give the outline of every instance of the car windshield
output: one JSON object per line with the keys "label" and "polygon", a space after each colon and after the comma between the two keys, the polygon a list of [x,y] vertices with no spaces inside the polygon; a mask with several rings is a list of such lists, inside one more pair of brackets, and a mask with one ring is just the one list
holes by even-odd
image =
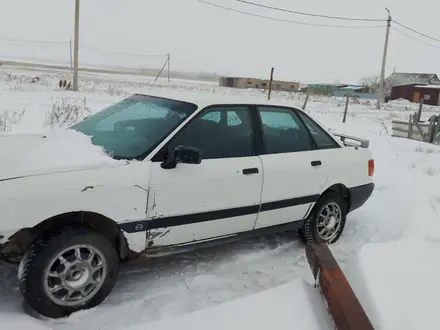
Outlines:
{"label": "car windshield", "polygon": [[101,111],[70,127],[72,129],[92,137],[92,144],[103,147],[110,156],[116,159],[141,159],[148,155],[155,147],[191,114],[197,109],[196,105],[189,103],[156,97],[143,95],[134,95]]}

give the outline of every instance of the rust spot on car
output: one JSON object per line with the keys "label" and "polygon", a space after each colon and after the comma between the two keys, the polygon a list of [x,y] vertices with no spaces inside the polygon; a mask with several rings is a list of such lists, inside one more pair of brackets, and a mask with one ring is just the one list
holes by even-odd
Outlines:
{"label": "rust spot on car", "polygon": [[147,189],[139,185],[134,185],[134,187],[138,188],[146,192],[147,194],[146,202],[145,207],[145,214],[147,217],[148,211],[148,206],[150,193],[150,189]]}
{"label": "rust spot on car", "polygon": [[134,185],[134,187],[136,187],[146,192],[147,192],[148,195],[149,190],[139,185]]}
{"label": "rust spot on car", "polygon": [[98,187],[100,187],[103,185],[89,185],[91,186],[87,186],[82,189],[82,192],[84,192],[88,190],[94,189]]}
{"label": "rust spot on car", "polygon": [[154,208],[155,209],[157,205],[156,204],[155,194],[153,191],[153,204],[152,209],[154,212]]}
{"label": "rust spot on car", "polygon": [[171,230],[172,229],[168,229],[167,231],[161,233],[158,237],[163,237],[167,235]]}
{"label": "rust spot on car", "polygon": [[92,186],[86,186],[83,190],[82,188],[82,192],[84,192],[90,189],[94,189],[96,187]]}

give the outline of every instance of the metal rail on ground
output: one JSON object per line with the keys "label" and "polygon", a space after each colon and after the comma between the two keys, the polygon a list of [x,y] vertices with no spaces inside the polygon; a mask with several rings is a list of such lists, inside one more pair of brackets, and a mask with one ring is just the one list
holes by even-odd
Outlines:
{"label": "metal rail on ground", "polygon": [[307,244],[306,249],[306,255],[316,282],[316,286],[325,302],[329,313],[333,321],[335,328],[339,330],[374,330],[373,326],[351,287],[348,281],[331,252],[326,244]]}

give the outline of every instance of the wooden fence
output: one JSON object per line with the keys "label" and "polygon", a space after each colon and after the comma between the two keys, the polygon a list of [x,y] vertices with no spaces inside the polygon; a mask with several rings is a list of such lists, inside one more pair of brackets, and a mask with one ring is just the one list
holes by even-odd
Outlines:
{"label": "wooden fence", "polygon": [[440,116],[432,116],[428,121],[424,122],[419,121],[419,115],[417,112],[409,116],[409,121],[392,120],[392,137],[400,137],[432,143],[436,144],[440,144]]}

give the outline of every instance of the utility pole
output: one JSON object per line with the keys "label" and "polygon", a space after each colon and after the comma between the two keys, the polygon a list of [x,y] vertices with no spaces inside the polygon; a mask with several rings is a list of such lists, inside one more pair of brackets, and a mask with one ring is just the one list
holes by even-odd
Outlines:
{"label": "utility pole", "polygon": [[268,100],[270,100],[271,96],[272,87],[273,79],[274,69],[272,66],[270,76],[269,86],[268,95]]}
{"label": "utility pole", "polygon": [[385,70],[387,53],[391,23],[391,16],[390,11],[388,8],[384,8],[386,9],[388,13],[387,26],[386,33],[382,63],[380,79],[380,84],[377,102],[377,109],[380,109],[381,102],[384,98],[385,77]]}
{"label": "utility pole", "polygon": [[74,60],[73,67],[74,65],[73,72],[73,89],[74,91],[78,91],[78,66],[79,60],[78,62],[79,52],[79,18],[80,4],[80,0],[75,0],[75,17],[74,38]]}

